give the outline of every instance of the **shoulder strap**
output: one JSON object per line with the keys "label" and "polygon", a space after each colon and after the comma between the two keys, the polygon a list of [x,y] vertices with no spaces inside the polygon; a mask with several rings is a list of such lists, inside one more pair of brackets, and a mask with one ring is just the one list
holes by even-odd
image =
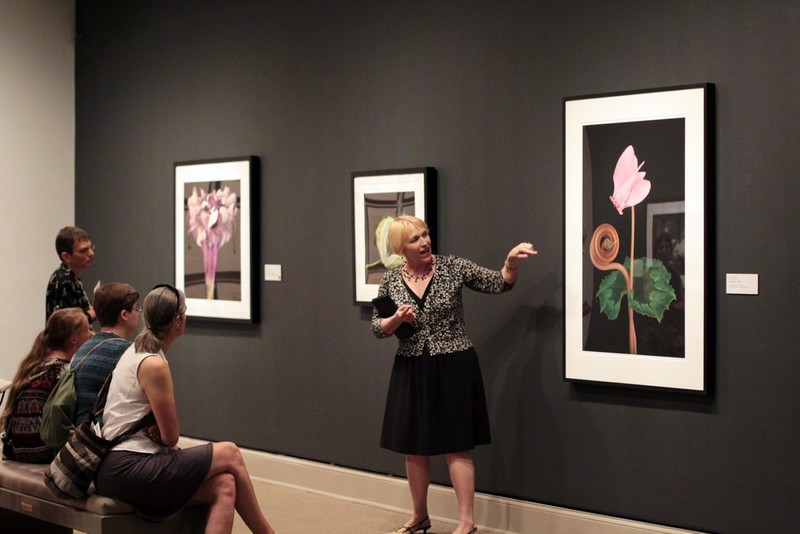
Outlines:
{"label": "shoulder strap", "polygon": [[73,370],[73,372],[77,372],[77,371],[83,364],[92,352],[99,347],[105,343],[114,339],[116,338],[110,338],[105,340],[104,340],[99,343],[90,349],[87,353],[76,366]]}
{"label": "shoulder strap", "polygon": [[153,412],[150,411],[138,421],[131,426],[128,430],[119,435],[116,439],[119,440],[130,435],[134,434],[139,431],[146,427],[156,424],[156,420]]}
{"label": "shoulder strap", "polygon": [[[154,413],[150,411],[128,429],[115,438],[116,442],[129,435],[133,434],[146,427],[156,423]],[[90,416],[89,421],[94,421],[96,417],[104,407],[113,372],[107,378],[98,394],[98,396]]]}
{"label": "shoulder strap", "polygon": [[102,411],[105,405],[107,395],[111,380],[113,375],[113,370],[108,376],[103,385],[99,391],[94,405],[91,412],[90,416],[90,420],[94,420],[98,414]]}
{"label": "shoulder strap", "polygon": [[[35,380],[45,375],[49,370],[45,364],[45,368],[26,379],[24,383],[29,384]],[[11,388],[13,381],[4,386],[0,387],[0,392],[4,392]]]}
{"label": "shoulder strap", "polygon": [[[12,386],[14,382],[10,382],[4,386],[0,387],[0,404],[2,404],[4,397],[6,393]],[[29,383],[33,382],[36,379],[42,376],[44,376],[48,369],[43,369],[43,370],[35,374],[29,378],[26,382]]]}
{"label": "shoulder strap", "polygon": [[[103,344],[116,338],[110,338],[99,343],[89,351],[79,363],[73,371],[75,373],[85,361],[88,356],[96,349]],[[30,377],[26,382],[29,383],[40,377],[44,376],[48,369],[44,369]],[[6,391],[11,387],[12,383],[9,383],[4,386],[0,387],[0,393],[4,393]],[[2,396],[0,396],[0,400],[2,400]]]}
{"label": "shoulder strap", "polygon": [[[26,380],[26,383],[30,384],[31,383],[35,380],[45,375],[49,370],[46,365],[44,370],[43,368],[40,372],[39,372],[33,375]],[[4,386],[7,388],[11,386],[11,384],[6,385],[8,386]]]}

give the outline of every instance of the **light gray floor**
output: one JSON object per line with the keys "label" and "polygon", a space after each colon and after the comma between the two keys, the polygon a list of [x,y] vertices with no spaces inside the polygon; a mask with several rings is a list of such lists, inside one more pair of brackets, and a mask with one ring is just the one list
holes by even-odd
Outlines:
{"label": "light gray floor", "polygon": [[[408,518],[410,514],[391,511],[363,504],[355,503],[306,491],[258,481],[255,486],[261,508],[278,534],[363,533],[383,533],[392,531],[403,524]],[[435,520],[429,534],[449,534],[454,530],[455,524]],[[234,534],[247,534],[249,531],[237,515],[233,530]]]}
{"label": "light gray floor", "polygon": [[[260,481],[253,481],[257,496],[262,510],[278,534],[343,534],[347,533],[364,534],[387,533],[404,524],[411,514],[392,511],[364,504],[356,503],[303,490]],[[450,534],[455,528],[457,524],[434,519],[428,534]],[[237,513],[232,534],[249,534],[249,530]],[[481,534],[491,534],[491,530],[481,528]],[[74,534],[83,534],[77,530]]]}

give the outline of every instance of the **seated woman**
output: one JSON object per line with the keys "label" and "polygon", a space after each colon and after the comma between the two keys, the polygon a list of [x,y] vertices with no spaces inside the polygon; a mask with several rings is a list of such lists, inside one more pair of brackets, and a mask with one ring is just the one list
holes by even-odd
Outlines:
{"label": "seated woman", "polygon": [[119,499],[131,504],[139,515],[154,521],[163,520],[176,513],[192,499],[211,504],[205,533],[230,533],[233,527],[234,511],[238,511],[248,528],[254,533],[275,534],[260,509],[250,477],[238,447],[230,442],[214,443],[183,449],[176,448],[180,433],[171,372],[164,353],[184,332],[186,324],[186,308],[184,294],[172,286],[158,285],[145,297],[143,308],[145,328],[121,357],[113,372],[103,415],[103,438],[112,439],[121,434],[152,410],[157,424],[122,439],[102,462],[94,481],[99,494]]}
{"label": "seated woman", "polygon": [[48,319],[44,330],[37,335],[30,353],[21,362],[9,390],[9,398],[2,416],[2,422],[5,433],[3,450],[8,459],[30,463],[50,463],[54,458],[57,451],[44,443],[39,435],[43,407],[61,375],[65,371],[77,349],[92,336],[86,315],[81,308],[65,308],[53,312]]}

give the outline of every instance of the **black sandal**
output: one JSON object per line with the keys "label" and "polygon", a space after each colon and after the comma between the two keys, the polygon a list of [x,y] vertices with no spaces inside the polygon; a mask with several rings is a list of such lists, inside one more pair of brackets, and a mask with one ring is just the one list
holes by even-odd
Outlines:
{"label": "black sandal", "polygon": [[427,534],[427,532],[432,526],[432,525],[428,516],[418,522],[409,526],[404,525],[395,530],[391,534],[397,533],[398,534],[415,534],[419,532],[423,532],[423,534]]}

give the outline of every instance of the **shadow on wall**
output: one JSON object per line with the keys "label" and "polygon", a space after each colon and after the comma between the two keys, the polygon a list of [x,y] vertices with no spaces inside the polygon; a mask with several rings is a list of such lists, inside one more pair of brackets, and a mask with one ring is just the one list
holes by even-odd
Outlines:
{"label": "shadow on wall", "polygon": [[[521,304],[509,315],[504,325],[495,331],[484,345],[494,348],[495,354],[480,352],[489,403],[493,443],[490,447],[477,449],[476,456],[477,484],[482,489],[503,488],[506,496],[515,497],[546,494],[536,490],[537,480],[559,481],[563,467],[562,448],[555,438],[561,434],[557,428],[558,420],[548,408],[546,389],[562,388],[563,359],[561,290],[563,282],[553,273],[549,273],[526,292],[524,302],[545,302],[537,306]],[[547,495],[559,494],[556,488],[548,487]],[[562,396],[555,391],[557,399]]]}

